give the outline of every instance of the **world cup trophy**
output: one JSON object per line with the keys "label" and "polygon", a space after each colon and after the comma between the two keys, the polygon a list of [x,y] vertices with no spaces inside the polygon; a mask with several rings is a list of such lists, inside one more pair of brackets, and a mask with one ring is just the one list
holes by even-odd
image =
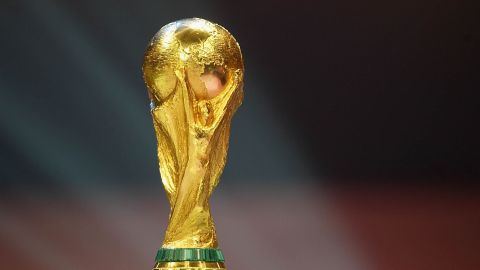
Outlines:
{"label": "world cup trophy", "polygon": [[221,26],[199,18],[191,18],[177,21],[164,26],[152,39],[145,52],[143,68],[144,79],[148,90],[154,127],[157,139],[159,164],[162,181],[166,191],[170,206],[169,220],[164,241],[156,256],[155,270],[225,269],[223,255],[218,245],[214,223],[210,213],[209,199],[218,182],[226,161],[232,117],[243,100],[243,81],[244,67],[240,47],[232,35]]}

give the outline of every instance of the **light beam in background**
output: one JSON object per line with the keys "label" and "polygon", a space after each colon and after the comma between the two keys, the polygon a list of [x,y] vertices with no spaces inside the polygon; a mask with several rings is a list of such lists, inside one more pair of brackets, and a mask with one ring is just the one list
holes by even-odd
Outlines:
{"label": "light beam in background", "polygon": [[[10,143],[27,157],[39,165],[45,173],[61,187],[67,187],[71,185],[73,189],[84,189],[85,180],[93,178],[93,181],[98,181],[103,178],[107,178],[109,176],[102,172],[100,160],[96,159],[95,154],[82,147],[80,142],[71,140],[62,135],[61,127],[55,127],[46,122],[38,115],[20,106],[22,102],[11,95],[8,91],[0,91],[0,123],[2,127],[2,133],[8,137]],[[9,89],[4,82],[0,81],[0,86],[4,89]],[[88,173],[93,171],[98,174],[94,175]],[[68,182],[63,180],[68,179]]]}
{"label": "light beam in background", "polygon": [[[61,5],[52,3],[48,1],[30,1],[24,4],[24,8],[30,12],[36,23],[44,25],[43,29],[47,30],[52,38],[55,38],[58,44],[62,44],[66,55],[74,60],[89,78],[94,85],[96,91],[85,91],[90,94],[97,93],[103,98],[105,107],[112,106],[122,117],[130,128],[127,132],[143,127],[137,124],[143,115],[139,114],[139,110],[128,110],[127,108],[134,107],[138,108],[144,106],[145,102],[132,93],[137,87],[130,81],[120,76],[116,66],[112,64],[105,56],[106,54],[99,50],[96,44],[96,40],[89,35],[87,30],[83,29],[82,25],[72,19],[74,18],[69,11],[65,9],[61,10]],[[73,102],[78,98],[82,97],[81,93],[75,97],[66,97],[66,102]],[[84,100],[87,102],[91,97],[87,95]],[[67,93],[74,95],[76,93],[71,91]],[[79,104],[84,108],[85,103]]]}

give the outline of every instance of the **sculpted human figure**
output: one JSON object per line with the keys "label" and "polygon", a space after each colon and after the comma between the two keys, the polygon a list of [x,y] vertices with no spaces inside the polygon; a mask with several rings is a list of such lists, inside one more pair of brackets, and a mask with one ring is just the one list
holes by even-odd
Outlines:
{"label": "sculpted human figure", "polygon": [[231,34],[221,26],[202,19],[195,18],[177,21],[164,26],[153,38],[146,51],[143,66],[144,77],[151,102],[151,113],[158,143],[158,155],[161,177],[167,194],[171,209],[168,227],[162,248],[214,248],[218,247],[214,223],[210,214],[209,199],[218,182],[226,161],[229,139],[231,118],[243,100],[243,77],[244,69],[240,47]]}

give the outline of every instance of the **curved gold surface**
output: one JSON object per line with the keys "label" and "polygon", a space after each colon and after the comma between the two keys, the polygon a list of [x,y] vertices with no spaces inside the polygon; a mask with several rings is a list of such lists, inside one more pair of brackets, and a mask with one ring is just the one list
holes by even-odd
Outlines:
{"label": "curved gold surface", "polygon": [[243,100],[243,77],[244,69],[240,47],[231,34],[221,26],[202,19],[194,18],[177,21],[164,26],[153,38],[146,51],[143,66],[144,77],[152,104],[151,112],[158,143],[158,154],[161,176],[171,207],[169,223],[163,245],[164,248],[214,248],[218,247],[214,225],[209,208],[209,197],[218,183],[226,161],[231,119],[234,113]]}

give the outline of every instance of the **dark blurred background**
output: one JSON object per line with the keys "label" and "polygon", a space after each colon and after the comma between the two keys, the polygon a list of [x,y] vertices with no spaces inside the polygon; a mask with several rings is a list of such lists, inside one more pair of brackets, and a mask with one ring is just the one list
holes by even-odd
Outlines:
{"label": "dark blurred background", "polygon": [[407,0],[403,1],[187,1],[66,1],[0,0],[0,259],[5,269],[150,269],[156,249],[160,246],[168,217],[168,206],[160,179],[156,157],[156,145],[141,68],[144,50],[151,37],[165,24],[182,18],[199,17],[221,24],[233,34],[242,47],[246,67],[245,100],[233,120],[229,158],[220,184],[213,196],[212,209],[229,269],[480,269],[480,191],[477,182],[480,177],[480,45],[479,9],[468,1]]}

